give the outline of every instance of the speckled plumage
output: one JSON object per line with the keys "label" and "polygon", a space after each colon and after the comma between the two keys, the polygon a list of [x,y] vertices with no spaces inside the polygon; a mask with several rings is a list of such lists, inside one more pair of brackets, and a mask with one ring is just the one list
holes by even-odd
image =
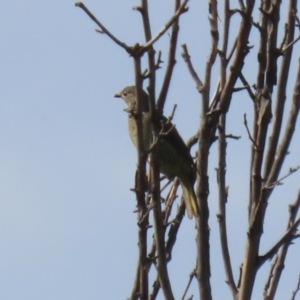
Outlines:
{"label": "speckled plumage", "polygon": [[[142,143],[146,151],[150,148],[152,125],[156,132],[160,132],[163,126],[164,131],[169,133],[160,138],[157,147],[160,172],[165,175],[170,179],[177,177],[181,183],[188,216],[191,218],[199,215],[199,210],[193,186],[196,178],[196,169],[188,149],[174,126],[165,117],[155,113],[151,122],[149,111],[148,94],[143,91],[142,105],[143,127],[143,143]],[[136,91],[135,86],[128,86],[115,95],[115,96],[123,99],[127,105],[129,111],[134,112],[136,108]],[[130,138],[135,146],[137,146],[137,133],[136,120],[133,113],[129,113],[128,118],[128,126]]]}

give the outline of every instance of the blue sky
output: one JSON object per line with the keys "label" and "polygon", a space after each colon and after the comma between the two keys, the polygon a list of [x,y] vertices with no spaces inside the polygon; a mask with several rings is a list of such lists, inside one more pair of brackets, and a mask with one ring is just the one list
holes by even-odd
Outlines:
{"label": "blue sky", "polygon": [[[128,54],[105,36],[95,32],[96,25],[71,1],[25,1],[2,1],[0,16],[1,53],[0,58],[0,270],[0,296],[2,300],[42,300],[124,299],[129,296],[136,266],[137,244],[136,216],[132,213],[135,207],[135,196],[128,189],[133,186],[136,161],[136,153],[127,135],[126,115],[123,111],[124,104],[112,95],[133,81],[133,63]],[[249,142],[243,123],[243,115],[246,111],[251,125],[252,103],[242,91],[233,101],[229,117],[228,132],[243,136],[240,141],[228,140],[229,236],[236,280],[242,260],[247,224]],[[165,110],[166,115],[170,114],[174,103],[178,104],[175,119],[176,126],[186,141],[194,133],[199,123],[200,98],[182,60],[178,54],[176,70]],[[131,9],[138,1],[125,0],[103,1],[90,0],[85,3],[101,21],[121,39],[130,45],[138,41],[143,43],[143,33],[139,14]],[[190,1],[190,11],[182,16],[179,44],[187,43],[199,74],[202,78],[210,41],[206,34],[208,27],[206,5]],[[195,236],[194,223],[185,217],[171,263],[169,264],[176,300],[182,295],[195,261]],[[265,225],[266,238],[262,243],[262,251],[267,250],[285,229],[288,205],[294,201],[299,183],[299,173],[286,180],[284,186],[278,187],[270,206]],[[215,299],[231,299],[225,280],[219,249],[215,171],[217,165],[216,146],[211,149],[210,173],[211,185],[210,203],[211,213],[212,282]],[[292,248],[286,268],[292,275],[284,280],[279,299],[286,299],[295,286],[300,267],[299,259],[295,260],[295,254],[300,250],[298,242]],[[160,29],[172,12],[173,1],[160,2],[156,0],[150,5],[154,32]],[[296,146],[300,143],[299,137],[294,141],[283,173],[300,162]],[[164,49],[162,60],[166,61],[167,55],[165,49],[169,38],[166,34],[157,44],[157,50]],[[247,71],[253,83],[255,80],[255,64],[250,65]],[[257,282],[264,282],[269,267],[265,267]],[[188,295],[198,293],[195,281]],[[215,70],[212,88],[216,86],[218,70]],[[163,73],[163,69],[158,72],[158,89]],[[255,292],[260,296],[263,284],[259,284]],[[255,43],[255,34],[251,42]]]}

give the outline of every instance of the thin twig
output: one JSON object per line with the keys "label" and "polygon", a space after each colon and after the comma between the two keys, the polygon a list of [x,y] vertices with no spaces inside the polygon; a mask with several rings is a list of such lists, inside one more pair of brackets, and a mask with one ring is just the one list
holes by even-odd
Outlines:
{"label": "thin twig", "polygon": [[[163,110],[170,84],[176,62],[176,52],[178,39],[179,27],[179,18],[177,18],[172,26],[172,30],[169,45],[169,51],[167,64],[162,86],[157,102],[157,109],[159,113],[163,114]],[[181,0],[175,0],[175,6],[174,8],[175,12],[179,9]]]}
{"label": "thin twig", "polygon": [[182,51],[181,55],[186,63],[189,71],[196,85],[196,87],[200,94],[203,90],[203,84],[197,73],[194,68],[191,61],[190,56],[188,52],[187,46],[188,45],[184,44],[182,46]]}
{"label": "thin twig", "polygon": [[249,138],[253,144],[256,149],[258,149],[258,146],[255,141],[251,135],[248,125],[246,114],[245,112],[244,117],[244,124],[246,128],[248,135]]}
{"label": "thin twig", "polygon": [[246,86],[236,87],[234,87],[233,92],[239,92],[245,90],[246,90],[250,87],[247,85]]}
{"label": "thin twig", "polygon": [[[164,219],[165,229],[169,224],[169,230],[167,235],[168,237],[165,248],[166,250],[166,258],[168,263],[172,258],[172,251],[174,246],[177,239],[177,235],[181,225],[185,212],[185,203],[182,197],[180,204],[177,209],[176,215],[174,219],[170,221],[168,221],[169,216],[175,200],[177,196],[176,192],[179,185],[179,180],[176,178],[165,201],[165,208],[163,212],[164,214]],[[160,283],[157,276],[153,284],[153,285],[149,300],[155,299],[156,296],[161,288]],[[189,151],[193,145],[198,141],[198,134],[193,135],[187,143]],[[152,245],[151,250],[148,254],[148,257],[155,257],[156,246],[155,239]],[[153,259],[149,260],[148,271],[149,272],[152,264],[155,263]]]}
{"label": "thin twig", "polygon": [[293,223],[293,224],[280,239],[267,253],[263,255],[258,258],[258,267],[261,267],[267,260],[272,259],[272,258],[278,251],[282,245],[288,241],[289,244],[290,242],[290,241],[296,238],[293,234],[297,228],[300,224],[300,218]]}
{"label": "thin twig", "polygon": [[295,44],[300,40],[300,36],[298,36],[295,40],[291,42],[282,49],[281,52],[284,53],[291,47]]}
{"label": "thin twig", "polygon": [[[150,103],[150,112],[152,115],[155,109],[155,100],[156,96],[155,93],[156,79],[156,75],[155,68],[156,70],[155,61],[155,51],[153,47],[153,45],[151,45],[147,51],[148,57],[149,80],[148,90]],[[150,20],[148,6],[148,0],[141,0],[141,5],[138,10],[141,12],[143,24],[144,33],[145,37],[145,41],[148,42],[152,39]],[[153,172],[157,173],[157,169],[152,171]],[[157,165],[156,161],[153,165]],[[144,51],[146,50],[142,50],[140,51]]]}
{"label": "thin twig", "polygon": [[270,270],[269,275],[264,288],[264,299],[267,300],[268,300],[267,298],[267,294],[271,284],[273,276],[274,276],[274,272],[278,259],[278,255],[276,255],[276,256],[273,263],[272,264]]}
{"label": "thin twig", "polygon": [[188,8],[186,6],[188,0],[184,0],[183,2],[178,9],[174,14],[164,26],[152,39],[145,43],[142,47],[144,51],[147,51],[160,37],[164,35],[164,34],[173,24],[178,18],[180,15],[186,12],[187,12]]}
{"label": "thin twig", "polygon": [[300,275],[299,275],[296,289],[293,291],[291,300],[295,300],[296,298],[296,294],[297,296],[298,291],[300,291]]}
{"label": "thin twig", "polygon": [[[161,68],[160,64],[164,62],[161,60],[162,52],[160,51],[158,51],[158,55],[154,68],[154,72]],[[143,72],[142,74],[144,79],[151,78],[151,74],[153,74],[146,68]]]}
{"label": "thin twig", "polygon": [[298,166],[297,166],[293,168],[292,167],[290,168],[288,173],[280,178],[274,182],[268,183],[268,185],[264,186],[264,188],[269,189],[273,188],[277,185],[281,185],[283,180],[290,176],[294,173],[298,171],[300,169],[300,165]]}
{"label": "thin twig", "polygon": [[[265,172],[266,178],[266,186],[271,183],[276,181],[277,179],[285,159],[288,153],[288,149],[295,132],[295,130],[299,113],[300,103],[300,59],[298,62],[298,69],[297,74],[291,105],[290,112],[286,124],[285,133],[284,131],[282,141],[277,149],[276,154],[272,152],[273,162],[269,157],[270,161],[270,167],[269,174]],[[273,189],[265,189],[267,199],[272,193]]]}
{"label": "thin twig", "polygon": [[281,44],[280,44],[279,48],[279,52],[282,52],[283,49],[285,44],[286,44],[288,33],[288,24],[285,24],[284,33]]}
{"label": "thin twig", "polygon": [[244,76],[242,72],[240,72],[239,77],[242,82],[243,83],[246,88],[247,86],[247,91],[249,95],[253,102],[255,102],[256,98],[254,93],[252,91],[250,86],[248,82]]}
{"label": "thin twig", "polygon": [[228,64],[233,56],[234,53],[236,49],[237,45],[237,39],[235,39],[234,43],[230,52],[226,60],[227,65]]}
{"label": "thin twig", "polygon": [[[292,232],[293,235],[290,235],[291,238],[287,238],[282,247],[278,256],[278,258],[276,258],[275,266],[270,283],[268,289],[265,293],[265,299],[269,300],[273,300],[275,296],[283,269],[284,264],[288,249],[291,244],[291,240],[295,238],[296,238],[295,231]],[[288,230],[293,227],[295,223],[295,219],[298,213],[300,206],[300,191],[299,189],[295,202],[291,205],[289,207],[289,216],[287,228]],[[270,274],[269,277],[271,276]]]}
{"label": "thin twig", "polygon": [[[172,259],[172,251],[176,241],[178,232],[184,216],[185,210],[185,204],[183,198],[182,200],[179,207],[178,207],[176,215],[174,219],[170,224],[169,230],[168,233],[168,238],[166,242],[166,258],[168,262]],[[153,284],[152,289],[150,296],[150,300],[155,299],[155,298],[159,291],[161,287],[159,280],[156,279],[158,279],[157,277]],[[165,224],[168,217],[168,211],[173,203],[174,198],[177,196],[173,194],[173,200],[169,199],[167,200],[168,206],[166,207],[165,216]],[[150,268],[153,262],[153,260],[152,260],[148,270],[150,270]],[[177,181],[177,188],[179,184],[179,181]]]}
{"label": "thin twig", "polygon": [[101,23],[89,10],[82,2],[78,2],[74,4],[76,5],[75,6],[79,7],[84,10],[89,17],[101,28],[101,32],[106,34],[117,44],[123,48],[129,53],[131,52],[131,47],[128,46],[128,45],[121,41],[117,38]]}
{"label": "thin twig", "polygon": [[[272,167],[274,171],[274,163],[275,159],[278,160],[278,153],[275,152],[279,150],[278,148],[279,138],[282,133],[284,110],[285,112],[287,86],[290,73],[290,68],[292,59],[293,47],[287,49],[285,54],[282,58],[281,68],[280,69],[278,81],[277,95],[275,103],[275,108],[273,114],[273,121],[272,130],[270,138],[268,145],[268,150],[266,154],[265,163],[264,173],[263,177],[266,178],[270,177]],[[289,43],[294,40],[295,30],[295,11],[297,11],[297,3],[294,1],[289,1],[288,22],[287,20],[285,38],[285,43]],[[278,171],[276,171],[277,174],[273,174],[274,178],[269,181],[275,181],[278,175]]]}
{"label": "thin twig", "polygon": [[231,134],[226,134],[225,137],[226,138],[238,140],[242,137],[240,136],[239,136]]}
{"label": "thin twig", "polygon": [[221,247],[223,260],[226,276],[226,281],[232,293],[233,297],[235,297],[238,291],[236,286],[234,280],[230,255],[229,250],[227,233],[226,218],[226,206],[228,195],[228,187],[226,187],[226,148],[227,144],[225,136],[226,120],[226,114],[221,114],[218,127],[219,133],[219,145],[218,149],[219,155],[219,162],[217,172],[217,179],[219,194],[219,211],[217,216],[219,224],[219,231]]}
{"label": "thin twig", "polygon": [[181,300],[184,300],[185,297],[191,284],[194,277],[196,277],[197,273],[196,272],[196,266],[191,273],[190,273],[188,282],[182,297]]}
{"label": "thin twig", "polygon": [[170,122],[173,120],[177,106],[177,104],[174,104],[171,114],[168,119],[169,119]]}

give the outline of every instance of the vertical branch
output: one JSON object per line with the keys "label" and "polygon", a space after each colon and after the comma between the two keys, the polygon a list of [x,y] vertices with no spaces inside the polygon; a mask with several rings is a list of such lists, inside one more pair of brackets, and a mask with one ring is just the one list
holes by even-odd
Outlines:
{"label": "vertical branch", "polygon": [[135,276],[135,280],[133,286],[130,298],[127,300],[138,300],[139,298],[140,282],[140,272],[141,268],[140,265],[140,260],[138,260],[136,272]]}
{"label": "vertical branch", "polygon": [[[273,300],[275,296],[278,286],[281,275],[283,270],[284,264],[288,249],[291,244],[289,239],[287,239],[287,240],[282,247],[280,252],[277,258],[276,257],[276,262],[274,266],[273,275],[270,282],[269,287],[266,293],[265,298],[267,300]],[[289,212],[290,214],[287,227],[287,230],[294,224],[296,217],[300,207],[300,191],[299,189],[298,194],[296,200],[289,208]]]}
{"label": "vertical branch", "polygon": [[200,298],[208,300],[212,299],[210,279],[211,274],[210,267],[210,255],[209,230],[208,221],[209,217],[208,196],[209,192],[208,169],[208,157],[213,133],[215,129],[211,129],[211,124],[206,123],[208,108],[209,110],[209,99],[211,79],[211,71],[216,58],[219,37],[218,28],[218,19],[217,0],[209,0],[209,18],[211,30],[212,45],[211,52],[206,65],[206,69],[204,86],[202,94],[202,121],[199,138],[197,161],[198,180],[196,192],[200,213],[200,217],[196,219],[197,235],[197,278],[200,294]]}
{"label": "vertical branch", "polygon": [[[154,112],[155,102],[155,80],[156,76],[155,69],[155,51],[153,47],[153,45],[152,44],[148,51],[148,56],[149,78],[149,83],[148,90],[150,98],[150,112]],[[152,37],[148,7],[148,0],[141,0],[141,6],[140,10],[142,15],[143,25],[145,37],[146,42],[150,41]]]}
{"label": "vertical branch", "polygon": [[291,300],[296,300],[296,296],[297,294],[300,290],[300,275],[299,275],[296,289],[293,291],[292,295]]}
{"label": "vertical branch", "polygon": [[[210,277],[211,276],[210,269],[210,255],[209,232],[209,228],[208,223],[209,215],[208,200],[209,186],[207,170],[208,164],[209,145],[208,140],[210,136],[208,131],[201,130],[199,139],[201,142],[198,153],[197,158],[198,182],[196,190],[196,193],[199,205],[200,217],[196,219],[197,235],[197,278],[199,289],[200,295],[200,299],[204,299],[211,300],[212,298],[211,292]],[[201,144],[203,140],[206,144]]]}
{"label": "vertical branch", "polygon": [[[237,296],[237,289],[234,281],[228,245],[227,233],[226,218],[226,206],[228,194],[228,190],[226,186],[226,149],[227,145],[225,133],[226,133],[226,114],[224,113],[220,115],[218,128],[219,132],[219,166],[217,171],[217,175],[219,191],[219,211],[218,216],[220,237],[222,253],[226,276],[226,280],[231,290],[233,297]],[[228,39],[229,35],[230,17],[230,11],[229,0],[226,0],[224,6],[224,19],[223,38],[223,42],[222,51],[220,51],[221,62],[220,79],[220,89],[222,90],[225,84],[226,80],[227,56]]]}
{"label": "vertical branch", "polygon": [[165,233],[164,220],[163,215],[161,210],[160,195],[160,185],[159,172],[157,172],[159,169],[158,161],[155,152],[152,152],[150,156],[151,182],[151,191],[153,203],[154,230],[155,242],[157,251],[157,255],[156,266],[158,274],[160,285],[164,294],[164,298],[167,300],[173,300],[175,299],[172,292],[172,289],[168,273],[167,264],[165,242]]}
{"label": "vertical branch", "polygon": [[268,44],[267,55],[266,78],[266,84],[270,93],[272,94],[274,85],[278,84],[277,83],[277,61],[279,53],[277,46],[278,32],[278,27],[280,16],[280,8],[281,0],[273,0],[268,12],[269,19],[268,32]]}
{"label": "vertical branch", "polygon": [[[278,145],[279,137],[281,132],[283,115],[285,106],[286,96],[286,92],[287,84],[289,76],[289,69],[290,69],[293,47],[289,47],[286,51],[282,59],[281,67],[279,77],[275,109],[274,112],[272,131],[270,138],[269,143],[264,172],[264,178],[266,178],[270,172],[274,161],[276,150]],[[295,25],[295,13],[297,9],[297,1],[294,0],[289,2],[288,18],[287,25],[287,29],[286,44],[290,44],[294,39]]]}
{"label": "vertical branch", "polygon": [[218,18],[217,1],[215,0],[210,0],[209,3],[209,20],[210,24],[211,42],[211,51],[208,59],[206,63],[204,84],[202,92],[202,115],[206,115],[208,111],[209,107],[210,94],[211,80],[211,76],[212,68],[215,62],[218,51],[219,34],[218,27]]}
{"label": "vertical branch", "polygon": [[[169,49],[168,60],[166,71],[163,82],[161,91],[159,97],[158,96],[157,107],[159,113],[163,114],[163,111],[164,105],[168,91],[173,72],[176,61],[175,57],[177,45],[178,36],[179,28],[179,18],[177,18],[172,27],[172,31],[170,39]],[[179,9],[180,5],[180,0],[175,0],[175,12]]]}
{"label": "vertical branch", "polygon": [[217,172],[218,183],[219,191],[219,212],[217,216],[218,218],[222,253],[226,276],[226,280],[231,290],[233,297],[237,296],[237,289],[234,281],[229,251],[228,244],[227,234],[226,219],[226,206],[228,194],[228,189],[226,186],[226,139],[225,135],[226,121],[226,114],[221,114],[218,128],[219,130],[219,166]]}
{"label": "vertical branch", "polygon": [[[150,153],[150,184],[153,206],[154,229],[154,233],[157,252],[157,258],[156,265],[159,279],[164,295],[165,299],[170,300],[174,299],[168,273],[165,246],[165,230],[164,226],[160,200],[160,185],[158,157],[156,151]],[[150,98],[150,112],[153,116],[155,112],[155,80],[156,76],[155,71],[155,51],[152,45],[148,51],[149,80],[148,90]],[[151,30],[148,8],[148,0],[141,0],[141,10],[144,28],[146,42],[150,41],[152,37]],[[153,135],[156,136],[156,132],[153,131]]]}
{"label": "vertical branch", "polygon": [[147,255],[147,239],[148,217],[148,213],[145,198],[146,185],[145,181],[146,175],[146,165],[147,155],[143,151],[143,134],[142,109],[142,86],[141,63],[141,57],[137,54],[134,58],[135,82],[137,94],[137,115],[136,119],[137,125],[137,152],[138,160],[136,185],[136,189],[138,212],[138,222],[139,228],[138,235],[139,257],[139,262],[140,288],[139,293],[142,300],[147,300],[148,296],[148,279],[147,262],[148,262]]}
{"label": "vertical branch", "polygon": [[[269,196],[270,196],[273,190],[272,184],[277,178],[288,150],[288,147],[292,138],[295,128],[296,121],[298,116],[300,99],[300,67],[298,71],[290,114],[287,124],[286,133],[284,135],[282,144],[277,151],[275,159],[272,163],[272,169],[264,180],[266,182],[263,187],[256,184],[251,185],[251,197],[257,197],[252,199],[252,208],[245,255],[240,293],[239,298],[245,300],[250,299],[257,270],[257,259],[260,241],[263,230],[263,224]],[[267,87],[265,87],[258,99],[259,109],[257,122],[258,132],[255,142],[257,146],[254,155],[252,169],[252,181],[261,181],[260,173],[262,162],[267,129],[271,116],[270,107],[271,97]]]}
{"label": "vertical branch", "polygon": [[[264,135],[266,134],[262,125],[263,124],[259,122],[261,102],[259,98],[260,97],[256,97],[254,105],[253,137],[255,143],[252,144],[251,151],[251,174],[249,206],[249,220],[251,220],[252,215],[254,211],[260,196],[261,186],[262,183],[261,172],[264,151],[263,150],[265,143],[265,139]],[[267,58],[268,32],[268,28],[269,18],[267,12],[270,7],[270,0],[261,2],[260,10],[261,12],[260,16],[261,20],[259,25],[260,39],[259,47],[257,55],[258,59],[258,70],[256,84],[257,92],[259,96],[263,92],[268,95],[269,91],[266,86],[264,90],[265,85]],[[259,141],[261,149],[257,146]]]}
{"label": "vertical branch", "polygon": [[277,150],[275,159],[274,159],[272,168],[269,174],[264,190],[265,191],[267,199],[271,194],[274,188],[270,188],[273,182],[277,180],[279,173],[281,169],[286,156],[288,153],[288,149],[294,134],[299,113],[300,105],[300,58],[298,61],[298,69],[297,74],[291,106],[290,111],[282,141]]}
{"label": "vertical branch", "polygon": [[259,68],[257,78],[257,98],[255,102],[254,123],[254,131],[253,135],[254,143],[252,144],[251,159],[251,179],[250,188],[249,211],[249,227],[246,245],[245,258],[244,258],[239,297],[240,300],[250,300],[252,292],[257,270],[256,262],[259,250],[260,241],[266,204],[263,200],[260,203],[262,207],[259,211],[259,217],[256,213],[258,204],[260,197],[262,180],[261,175],[261,171],[268,127],[271,117],[271,95],[267,86],[265,86],[265,75],[267,60],[266,50],[268,41],[267,37],[268,19],[266,12],[270,6],[270,0],[261,2],[262,19],[260,27],[259,26],[261,36],[260,41],[260,46],[258,54]]}
{"label": "vertical branch", "polygon": [[256,84],[257,90],[262,90],[264,86],[265,80],[265,74],[267,62],[267,55],[268,33],[268,25],[269,19],[267,13],[266,13],[269,9],[271,0],[267,0],[265,1],[261,1],[261,5],[260,10],[261,11],[260,18],[261,18],[259,26],[260,40],[259,48],[258,53],[258,70]]}
{"label": "vertical branch", "polygon": [[249,51],[248,41],[250,32],[252,27],[252,14],[255,2],[254,0],[248,0],[245,8],[242,12],[242,18],[240,27],[239,32],[237,36],[237,39],[235,51],[235,56],[233,59],[232,65],[230,67],[230,73],[227,78],[225,86],[220,95],[220,100],[217,109],[221,111],[227,111],[229,107],[231,102],[232,92],[237,79],[241,73],[244,63],[245,58]]}

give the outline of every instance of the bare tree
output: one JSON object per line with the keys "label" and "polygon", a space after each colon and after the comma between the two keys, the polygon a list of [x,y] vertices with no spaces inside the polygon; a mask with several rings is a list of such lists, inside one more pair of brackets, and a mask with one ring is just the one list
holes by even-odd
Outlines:
{"label": "bare tree", "polygon": [[[261,253],[261,243],[267,207],[274,190],[289,176],[296,172],[300,167],[295,163],[286,174],[280,176],[295,132],[300,104],[300,64],[293,52],[294,46],[300,38],[299,29],[300,24],[297,14],[297,1],[263,0],[259,1],[249,0],[230,1],[225,0],[219,5],[216,0],[208,0],[207,12],[210,29],[211,44],[207,45],[211,51],[206,61],[205,76],[201,79],[192,61],[186,44],[181,45],[182,57],[201,97],[201,117],[199,127],[195,129],[196,134],[188,142],[189,149],[197,143],[197,173],[196,192],[200,215],[196,219],[197,261],[195,269],[191,272],[187,287],[181,299],[185,299],[191,282],[195,279],[198,283],[200,299],[207,300],[212,299],[209,218],[209,187],[210,177],[208,173],[210,149],[213,144],[218,143],[218,160],[217,175],[219,202],[218,218],[221,249],[227,283],[233,299],[246,300],[251,298],[258,272],[263,265],[270,261],[270,269],[263,293],[264,299],[274,299],[281,277],[285,261],[291,244],[298,237],[300,194],[295,195],[296,199],[290,206],[286,230],[266,253]],[[166,197],[162,197],[162,191],[156,154],[152,150],[146,156],[141,147],[143,123],[137,117],[138,129],[138,150],[135,192],[138,212],[138,224],[137,228],[139,253],[137,268],[130,299],[156,299],[161,289],[165,299],[175,299],[168,271],[168,266],[185,211],[185,204],[182,200],[174,216],[171,212],[179,184],[178,180],[173,180]],[[83,3],[77,3],[100,28],[96,30],[106,35],[133,58],[134,63],[135,79],[138,106],[141,107],[143,82],[147,81],[147,88],[150,100],[150,112],[163,114],[164,106],[174,71],[178,46],[179,24],[183,14],[188,14],[188,0],[174,0],[174,11],[161,30],[152,34],[147,0],[141,0],[135,10],[141,14],[145,38],[145,43],[131,46],[120,40],[95,17]],[[244,115],[244,124],[251,146],[250,170],[242,170],[249,173],[249,182],[248,227],[243,259],[238,280],[234,279],[228,240],[226,206],[228,195],[228,187],[226,182],[227,146],[228,139],[239,139],[239,136],[227,133],[228,115],[231,109],[232,99],[243,92],[252,104],[253,112]],[[169,49],[164,50],[168,55],[161,89],[157,92],[156,72],[161,68],[161,52],[156,51],[155,44],[166,32],[170,32]],[[247,66],[247,58],[250,53],[257,56],[255,67],[257,71],[256,79],[250,78],[244,70]],[[154,283],[149,282],[149,272],[152,267],[156,267],[157,277]],[[152,245],[148,245],[149,227],[154,224],[154,232]],[[212,92],[212,80],[216,81],[212,74],[217,70],[218,74],[217,88]],[[295,299],[299,286],[299,280],[295,279],[295,290],[291,292],[291,299]],[[290,70],[292,65],[298,63],[298,72],[293,79]],[[141,59],[148,59],[148,70],[142,70]],[[232,26],[232,16],[239,18],[239,28]],[[294,82],[294,90],[292,94],[287,91],[289,81]],[[254,46],[249,43],[251,33],[257,36]],[[252,129],[248,126],[247,115],[253,116]],[[154,141],[167,132],[154,132]],[[151,174],[148,184],[144,184],[148,170]],[[289,112],[285,121],[284,111]],[[147,168],[147,156],[151,158]],[[137,114],[142,114],[139,108]]]}

